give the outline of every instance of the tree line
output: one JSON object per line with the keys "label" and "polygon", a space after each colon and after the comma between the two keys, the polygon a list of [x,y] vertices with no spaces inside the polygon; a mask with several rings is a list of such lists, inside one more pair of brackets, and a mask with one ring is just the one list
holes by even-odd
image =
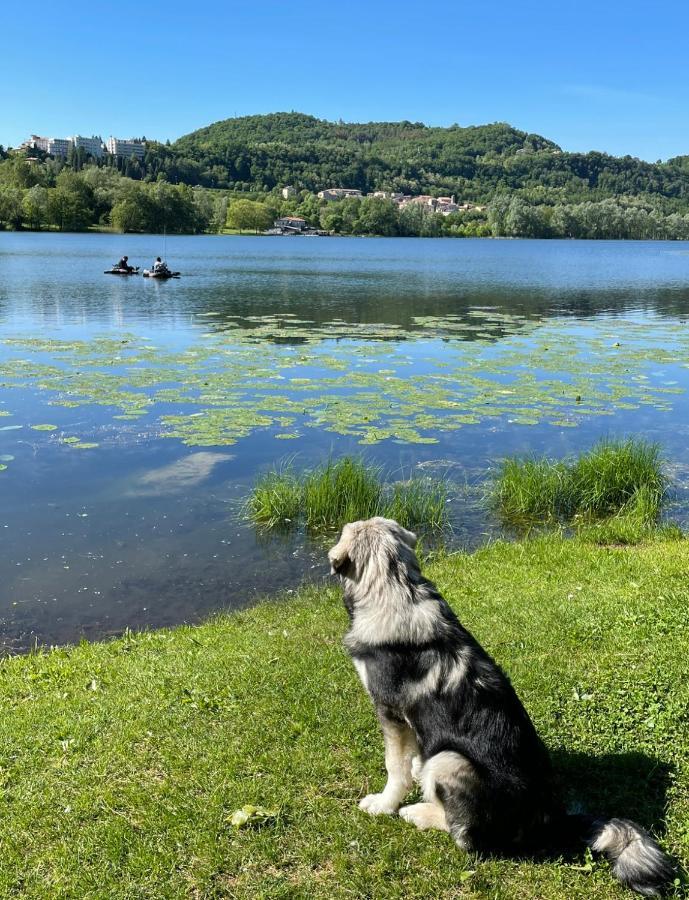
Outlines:
{"label": "tree line", "polygon": [[689,240],[689,214],[673,213],[667,214],[635,200],[607,200],[568,204],[537,204],[521,196],[500,195],[485,210],[469,209],[442,215],[427,206],[415,204],[402,207],[390,200],[372,197],[350,198],[329,202],[320,201],[313,195],[305,192],[299,197],[286,202],[268,194],[263,201],[240,200],[229,203],[228,222],[234,228],[248,230],[264,230],[277,216],[296,215],[304,218],[308,225],[338,234],[361,235],[439,237],[488,237],[674,240]]}
{"label": "tree line", "polygon": [[433,212],[430,207],[414,204],[401,207],[389,200],[374,197],[352,198],[331,202],[320,200],[313,191],[302,189],[286,200],[279,189],[239,191],[169,183],[160,172],[154,182],[131,178],[114,166],[99,165],[74,153],[72,160],[28,160],[23,155],[0,150],[0,229],[52,229],[76,231],[95,226],[112,228],[122,232],[170,232],[187,233],[220,232],[226,228],[255,232],[265,231],[280,215],[302,216],[309,226],[340,234],[398,236],[411,236],[660,239],[689,240],[689,205],[665,203],[650,194],[601,199],[592,193],[586,200],[567,201],[562,193],[555,198],[544,186],[496,193],[483,209],[461,210],[445,216]]}
{"label": "tree line", "polygon": [[149,183],[140,182],[123,175],[116,168],[87,164],[76,169],[59,160],[29,161],[20,155],[10,154],[0,161],[0,228],[38,230],[47,228],[65,231],[81,231],[93,226],[110,227],[123,232],[162,232],[199,233],[224,227],[227,208],[226,193],[185,185],[174,185],[162,180]]}

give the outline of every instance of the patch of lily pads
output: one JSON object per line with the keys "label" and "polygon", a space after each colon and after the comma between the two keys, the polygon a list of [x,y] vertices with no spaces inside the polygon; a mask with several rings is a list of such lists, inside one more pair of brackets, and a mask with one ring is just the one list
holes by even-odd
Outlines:
{"label": "patch of lily pads", "polygon": [[[309,427],[352,437],[365,446],[388,440],[403,443],[433,443],[443,433],[498,419],[521,426],[575,427],[588,418],[644,408],[671,411],[674,396],[683,393],[689,359],[689,340],[682,328],[668,320],[648,321],[640,317],[542,320],[481,310],[458,316],[413,318],[408,327],[374,324],[353,325],[339,320],[317,325],[287,315],[213,320],[214,329],[180,352],[158,349],[147,340],[130,334],[87,341],[15,337],[4,341],[5,353],[0,365],[0,386],[45,392],[49,406],[73,408],[94,404],[111,408],[114,421],[147,420],[147,429],[193,446],[230,445],[259,429],[269,429],[278,440],[298,439]],[[99,445],[66,436],[61,441],[79,450]],[[53,431],[57,425],[31,425],[35,431]]]}

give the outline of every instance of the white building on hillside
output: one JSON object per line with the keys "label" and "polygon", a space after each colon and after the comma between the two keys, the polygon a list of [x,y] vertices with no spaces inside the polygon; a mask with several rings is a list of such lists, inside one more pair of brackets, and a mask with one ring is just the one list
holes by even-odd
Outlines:
{"label": "white building on hillside", "polygon": [[351,197],[362,197],[362,192],[357,189],[333,188],[319,191],[317,197],[328,201],[338,200]]}
{"label": "white building on hillside", "polygon": [[143,159],[145,151],[145,143],[141,141],[131,140],[123,140],[110,136],[106,143],[106,148],[109,154],[123,158],[127,158],[134,157],[139,159]]}
{"label": "white building on hillside", "polygon": [[23,148],[38,149],[52,156],[66,157],[72,143],[70,139],[65,139],[50,137],[45,137],[33,134],[20,146]]}
{"label": "white building on hillside", "polygon": [[79,135],[75,135],[70,139],[75,149],[84,149],[86,153],[94,157],[101,157],[103,154],[103,142],[101,136],[93,136],[89,138]]}

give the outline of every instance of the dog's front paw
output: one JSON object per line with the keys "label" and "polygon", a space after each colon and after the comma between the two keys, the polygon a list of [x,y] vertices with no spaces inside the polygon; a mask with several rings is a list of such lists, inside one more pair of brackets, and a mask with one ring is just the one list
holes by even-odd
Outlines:
{"label": "dog's front paw", "polygon": [[402,807],[399,812],[400,817],[406,821],[414,825],[421,830],[432,829],[449,830],[444,810],[440,805],[431,803],[423,802]]}
{"label": "dog's front paw", "polygon": [[398,804],[391,803],[388,797],[383,793],[368,795],[361,800],[359,804],[360,809],[372,815],[383,815],[381,814],[393,815],[397,813],[398,808]]}

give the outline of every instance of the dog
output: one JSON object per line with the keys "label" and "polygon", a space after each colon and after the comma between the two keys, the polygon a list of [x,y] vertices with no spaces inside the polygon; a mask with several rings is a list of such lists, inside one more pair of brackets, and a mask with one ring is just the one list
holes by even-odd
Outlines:
{"label": "dog", "polygon": [[[370,814],[397,814],[420,829],[436,828],[448,832],[460,848],[484,854],[520,856],[586,845],[609,858],[616,879],[644,896],[658,896],[674,875],[670,860],[646,831],[630,820],[566,814],[557,796],[549,754],[507,676],[460,622],[436,588],[421,573],[416,553],[416,536],[392,520],[378,517],[345,525],[339,540],[328,554],[332,574],[338,575],[343,585],[343,599],[351,623],[343,641],[366,691],[371,697],[383,732],[387,782],[382,792],[365,796],[358,806]],[[400,807],[416,780],[422,788],[423,802]]]}

